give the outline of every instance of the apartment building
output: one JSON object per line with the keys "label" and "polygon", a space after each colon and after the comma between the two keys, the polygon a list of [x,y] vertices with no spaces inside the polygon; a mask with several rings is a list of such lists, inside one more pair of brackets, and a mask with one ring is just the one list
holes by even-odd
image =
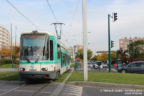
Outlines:
{"label": "apartment building", "polygon": [[129,38],[125,37],[125,38],[119,40],[119,49],[122,49],[123,51],[127,50],[129,44],[135,41],[142,40],[144,40],[144,38],[139,38],[137,37],[133,38]]}
{"label": "apartment building", "polygon": [[7,29],[1,26],[0,27],[0,49],[5,47],[8,48],[10,47],[10,35]]}

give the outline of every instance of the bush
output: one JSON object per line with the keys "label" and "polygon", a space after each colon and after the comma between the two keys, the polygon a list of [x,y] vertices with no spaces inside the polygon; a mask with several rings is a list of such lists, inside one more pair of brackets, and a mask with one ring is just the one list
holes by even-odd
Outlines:
{"label": "bush", "polygon": [[0,62],[1,66],[3,64],[8,64],[12,63],[12,60],[10,59],[1,59]]}
{"label": "bush", "polygon": [[15,63],[13,64],[19,64],[19,60],[12,61]]}
{"label": "bush", "polygon": [[[0,65],[7,64],[12,64],[12,61],[11,59],[1,59],[0,61]],[[14,64],[19,64],[19,60],[14,60],[16,61],[13,61]]]}

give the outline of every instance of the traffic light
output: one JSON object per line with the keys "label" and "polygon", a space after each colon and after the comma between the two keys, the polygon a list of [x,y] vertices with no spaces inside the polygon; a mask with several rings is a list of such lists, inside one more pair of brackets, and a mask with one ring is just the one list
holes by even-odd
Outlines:
{"label": "traffic light", "polygon": [[114,46],[114,41],[111,41],[111,48],[115,47]]}
{"label": "traffic light", "polygon": [[115,13],[113,14],[114,18],[114,21],[118,20],[117,19],[117,13]]}

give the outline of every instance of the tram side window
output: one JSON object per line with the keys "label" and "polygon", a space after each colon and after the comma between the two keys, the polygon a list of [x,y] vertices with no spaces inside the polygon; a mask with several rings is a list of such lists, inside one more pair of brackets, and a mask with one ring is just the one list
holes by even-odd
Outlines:
{"label": "tram side window", "polygon": [[57,55],[58,59],[60,59],[61,51],[60,45],[58,43],[57,46]]}
{"label": "tram side window", "polygon": [[70,60],[69,55],[68,57],[68,66],[70,62]]}
{"label": "tram side window", "polygon": [[65,65],[65,55],[63,53],[63,65]]}
{"label": "tram side window", "polygon": [[63,54],[61,54],[61,66],[63,66]]}
{"label": "tram side window", "polygon": [[67,65],[67,55],[65,55],[65,60],[66,58],[65,65]]}
{"label": "tram side window", "polygon": [[53,60],[53,42],[54,41],[50,40],[50,60]]}
{"label": "tram side window", "polygon": [[47,61],[49,58],[49,38],[47,41]]}

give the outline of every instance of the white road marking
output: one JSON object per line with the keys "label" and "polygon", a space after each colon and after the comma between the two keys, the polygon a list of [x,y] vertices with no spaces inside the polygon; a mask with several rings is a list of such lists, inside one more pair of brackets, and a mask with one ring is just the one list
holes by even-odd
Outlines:
{"label": "white road marking", "polygon": [[70,85],[70,86],[65,87],[63,91],[61,92],[62,94],[62,96],[82,96],[83,87],[79,86]]}
{"label": "white road marking", "polygon": [[0,95],[1,96],[11,92],[17,89],[18,88],[19,88],[19,86],[12,89],[7,91],[1,94]]}
{"label": "white road marking", "polygon": [[68,80],[72,73],[73,73],[74,69],[73,68],[71,72],[62,83],[64,83]]}
{"label": "white road marking", "polygon": [[21,92],[35,92],[32,90],[16,90],[14,91]]}
{"label": "white road marking", "polygon": [[39,92],[41,93],[50,94],[52,92]]}
{"label": "white road marking", "polygon": [[52,93],[50,96],[58,96],[64,87],[65,83],[69,78],[74,70],[73,68],[72,71],[70,73],[63,82],[59,85],[58,86]]}

